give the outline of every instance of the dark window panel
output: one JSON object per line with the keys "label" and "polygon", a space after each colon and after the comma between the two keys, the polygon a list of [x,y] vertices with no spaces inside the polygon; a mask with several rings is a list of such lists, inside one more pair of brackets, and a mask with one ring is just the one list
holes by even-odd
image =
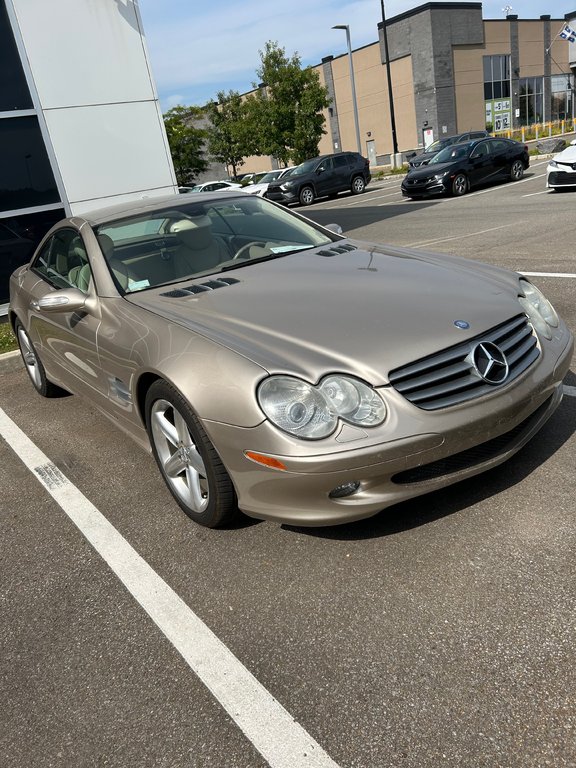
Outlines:
{"label": "dark window panel", "polygon": [[8,283],[10,275],[16,268],[29,261],[35,248],[50,228],[65,216],[63,208],[56,210],[4,218],[0,218],[0,304],[8,303]]}
{"label": "dark window panel", "polygon": [[33,105],[22,67],[4,2],[0,0],[0,112],[27,109],[31,109]]}
{"label": "dark window panel", "polygon": [[59,203],[60,199],[39,126],[37,118],[30,116],[9,118],[0,120],[0,197],[0,212],[10,210]]}

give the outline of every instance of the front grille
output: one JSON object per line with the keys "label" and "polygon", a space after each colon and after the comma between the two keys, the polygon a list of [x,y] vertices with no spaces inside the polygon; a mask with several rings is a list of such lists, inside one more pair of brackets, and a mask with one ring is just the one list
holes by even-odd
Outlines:
{"label": "front grille", "polygon": [[576,185],[576,173],[570,173],[563,171],[557,171],[549,173],[548,182],[553,185]]}
{"label": "front grille", "polygon": [[456,473],[482,464],[505,453],[512,448],[522,434],[530,429],[538,421],[549,406],[551,398],[550,398],[520,424],[505,434],[469,449],[437,461],[398,473],[391,478],[392,482],[399,484],[410,484],[430,481]]}
{"label": "front grille", "polygon": [[[535,335],[525,315],[519,314],[510,320],[497,326],[489,331],[455,346],[392,371],[389,376],[390,384],[410,402],[422,409],[433,410],[449,407],[490,393],[500,387],[507,385],[527,369],[540,355]],[[480,342],[490,342],[496,345],[505,355],[509,368],[508,377],[500,384],[489,384],[477,373],[471,360],[471,352]]]}

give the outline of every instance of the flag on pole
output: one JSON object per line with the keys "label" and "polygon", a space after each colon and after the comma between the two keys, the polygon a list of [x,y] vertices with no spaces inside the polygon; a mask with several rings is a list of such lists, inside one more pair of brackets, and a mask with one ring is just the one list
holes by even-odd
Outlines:
{"label": "flag on pole", "polygon": [[576,31],[566,24],[565,24],[559,34],[560,37],[572,43],[576,42]]}

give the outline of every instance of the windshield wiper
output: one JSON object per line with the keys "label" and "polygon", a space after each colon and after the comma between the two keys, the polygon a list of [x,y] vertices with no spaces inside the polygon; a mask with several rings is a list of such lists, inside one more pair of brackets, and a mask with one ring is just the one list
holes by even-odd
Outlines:
{"label": "windshield wiper", "polygon": [[224,266],[219,270],[222,272],[233,270],[249,264],[258,263],[279,258],[291,254],[297,253],[317,247],[313,245],[307,245],[303,246],[285,246],[286,250],[277,251],[254,259],[240,259],[233,263]]}

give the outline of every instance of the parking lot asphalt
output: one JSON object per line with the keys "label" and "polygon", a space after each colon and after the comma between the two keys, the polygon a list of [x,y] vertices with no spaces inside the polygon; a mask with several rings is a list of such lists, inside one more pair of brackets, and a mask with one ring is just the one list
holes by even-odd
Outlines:
{"label": "parking lot asphalt", "polygon": [[[573,363],[562,406],[541,433],[509,463],[449,489],[399,505],[358,524],[313,530],[247,520],[231,530],[209,531],[194,525],[182,514],[161,482],[153,461],[86,402],[71,396],[47,402],[34,393],[21,369],[0,376],[0,408],[5,415],[0,438],[2,493],[0,500],[0,765],[21,768],[52,766],[192,766],[196,768],[299,768],[305,766],[352,768],[511,768],[576,766],[575,527],[576,368]],[[543,164],[534,163],[522,182],[487,188],[461,198],[416,202],[401,199],[398,179],[388,179],[358,197],[343,196],[299,211],[322,223],[338,222],[350,236],[466,256],[530,273],[571,327],[576,330],[576,262],[570,228],[576,194],[544,192]],[[48,465],[54,468],[52,496],[37,478]],[[212,667],[225,663],[223,691],[211,684]],[[93,508],[86,524],[75,514]],[[204,627],[219,643],[209,645]],[[6,431],[13,423],[22,433]]]}

